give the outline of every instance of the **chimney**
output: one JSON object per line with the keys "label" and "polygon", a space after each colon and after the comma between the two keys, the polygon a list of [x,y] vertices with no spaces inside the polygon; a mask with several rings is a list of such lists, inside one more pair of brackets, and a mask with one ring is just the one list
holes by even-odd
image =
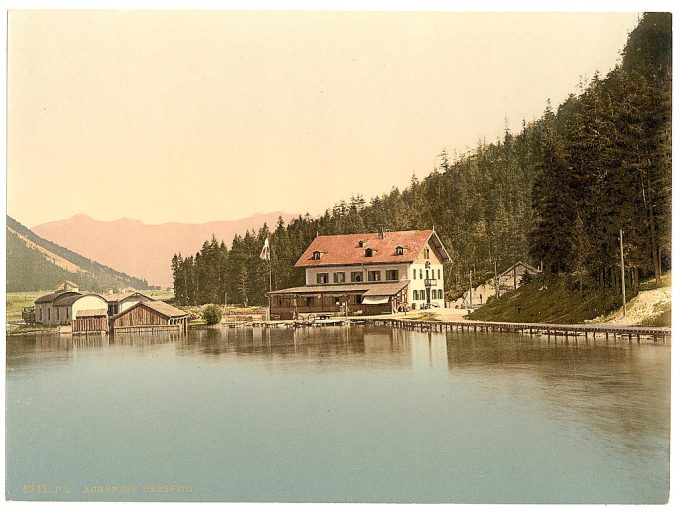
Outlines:
{"label": "chimney", "polygon": [[384,227],[382,225],[379,230],[378,237],[380,239],[384,239],[385,235]]}
{"label": "chimney", "polygon": [[114,292],[112,288],[111,287],[108,291],[108,294],[113,294],[113,292]]}

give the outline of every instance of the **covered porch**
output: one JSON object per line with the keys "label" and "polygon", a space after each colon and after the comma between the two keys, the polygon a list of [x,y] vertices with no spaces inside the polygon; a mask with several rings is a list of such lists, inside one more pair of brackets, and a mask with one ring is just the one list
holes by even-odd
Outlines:
{"label": "covered porch", "polygon": [[340,316],[389,314],[397,311],[407,305],[406,296],[408,281],[383,283],[363,283],[332,285],[317,285],[297,287],[268,292],[270,320],[293,320],[303,316],[326,314]]}

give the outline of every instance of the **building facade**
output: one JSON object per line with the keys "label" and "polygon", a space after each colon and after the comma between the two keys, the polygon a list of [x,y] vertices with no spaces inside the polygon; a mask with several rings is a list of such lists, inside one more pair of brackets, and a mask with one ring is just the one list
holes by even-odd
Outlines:
{"label": "building facade", "polygon": [[503,272],[498,276],[499,288],[503,293],[507,291],[514,290],[524,281],[528,278],[532,278],[539,274],[540,270],[533,266],[521,261],[518,261]]}
{"label": "building facade", "polygon": [[130,307],[116,315],[110,319],[111,330],[114,332],[135,332],[175,330],[186,333],[188,325],[188,314],[162,301],[148,301],[136,303]]}
{"label": "building facade", "polygon": [[105,299],[101,295],[90,293],[74,291],[65,291],[61,290],[41,297],[35,301],[35,322],[39,324],[48,325],[69,325],[76,317],[80,311],[87,310],[92,310],[107,309],[107,304]]}
{"label": "building facade", "polygon": [[97,294],[63,289],[43,296],[36,300],[34,306],[35,323],[56,326],[70,325],[73,333],[82,333],[114,331],[152,331],[175,330],[185,333],[187,329],[189,314],[164,302],[155,300],[139,292],[134,291],[116,294],[110,293],[105,296]]}
{"label": "building facade", "polygon": [[127,291],[129,292],[115,293],[110,292],[104,296],[108,304],[108,316],[112,317],[124,311],[140,302],[153,301],[154,299],[146,295],[136,291]]}
{"label": "building facade", "polygon": [[443,306],[445,289],[443,265],[452,260],[434,230],[422,230],[325,236],[317,236],[294,266],[305,268],[305,285],[268,293],[271,319],[289,319],[305,313],[381,314],[436,305]]}

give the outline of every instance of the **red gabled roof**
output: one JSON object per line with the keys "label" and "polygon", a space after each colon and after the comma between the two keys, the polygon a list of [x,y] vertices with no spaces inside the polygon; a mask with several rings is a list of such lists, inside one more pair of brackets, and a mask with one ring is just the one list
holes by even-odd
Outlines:
{"label": "red gabled roof", "polygon": [[[377,233],[371,233],[340,235],[325,235],[316,237],[296,263],[295,267],[334,265],[371,264],[376,263],[409,263],[416,260],[430,238],[434,237],[443,261],[448,261],[449,257],[433,230],[414,230],[408,231],[385,232],[383,238],[379,237]],[[373,249],[373,257],[364,256],[367,248]],[[403,247],[403,255],[398,255],[396,251],[398,246]],[[313,254],[316,251],[320,252],[320,259],[313,259]],[[359,241],[363,241],[363,247],[359,246]]]}

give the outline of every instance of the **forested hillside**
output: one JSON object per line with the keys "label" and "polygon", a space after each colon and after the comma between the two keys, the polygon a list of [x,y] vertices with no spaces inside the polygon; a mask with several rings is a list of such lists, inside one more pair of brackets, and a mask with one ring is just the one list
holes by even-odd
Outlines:
{"label": "forested hillside", "polygon": [[557,276],[580,288],[617,289],[618,231],[623,228],[628,279],[635,290],[640,278],[659,273],[670,266],[671,146],[671,15],[662,13],[645,14],[637,27],[630,35],[619,65],[605,77],[596,76],[554,110],[549,102],[541,119],[526,123],[517,135],[506,130],[502,140],[491,143],[480,141],[475,150],[460,155],[441,151],[439,167],[422,180],[412,179],[411,184],[367,201],[360,196],[339,203],[320,217],[301,216],[286,225],[282,221],[272,230],[266,226],[233,239],[231,249],[213,239],[193,256],[176,255],[171,262],[177,301],[184,304],[213,302],[260,305],[268,288],[268,263],[258,258],[265,236],[270,235],[274,289],[303,284],[304,274],[292,265],[317,234],[328,234],[435,227],[454,262],[445,269],[447,289],[454,291],[467,280],[470,269],[478,278],[498,264],[499,269],[520,259],[543,265],[549,275]]}
{"label": "forested hillside", "polygon": [[131,277],[88,259],[38,236],[15,220],[8,216],[6,233],[7,245],[7,281],[6,288],[7,292],[50,290],[66,279],[76,282],[82,290],[101,292],[113,288],[131,287],[141,289],[149,288],[146,281]]}

